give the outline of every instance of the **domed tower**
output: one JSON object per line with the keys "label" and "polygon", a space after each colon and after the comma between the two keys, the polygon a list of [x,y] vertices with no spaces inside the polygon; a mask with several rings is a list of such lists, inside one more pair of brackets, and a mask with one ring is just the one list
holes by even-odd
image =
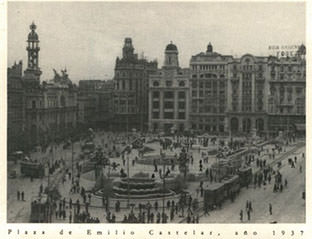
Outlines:
{"label": "domed tower", "polygon": [[168,44],[165,50],[165,58],[164,67],[170,67],[177,68],[179,67],[178,56],[178,50],[176,46],[171,41],[170,44]]}
{"label": "domed tower", "polygon": [[132,44],[132,39],[130,38],[125,38],[123,50],[123,58],[127,58],[125,59],[132,58],[134,55],[134,48]]}
{"label": "domed tower", "polygon": [[37,33],[36,32],[36,26],[33,22],[30,26],[31,31],[28,35],[27,44],[28,42],[26,49],[28,53],[28,59],[27,68],[25,71],[25,79],[29,81],[34,81],[39,83],[40,79],[41,72],[39,66],[39,53],[40,49],[39,44],[39,38]]}
{"label": "domed tower", "polygon": [[209,53],[213,53],[213,47],[210,41],[207,47],[207,51],[205,52]]}

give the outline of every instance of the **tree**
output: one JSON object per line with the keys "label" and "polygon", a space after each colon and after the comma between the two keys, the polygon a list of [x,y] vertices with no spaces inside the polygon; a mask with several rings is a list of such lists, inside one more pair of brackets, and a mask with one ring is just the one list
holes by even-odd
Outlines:
{"label": "tree", "polygon": [[187,160],[188,162],[187,153],[186,154],[185,149],[183,148],[179,156],[179,167],[180,173],[183,173],[184,177],[184,181],[186,178],[186,176],[188,171],[188,167]]}
{"label": "tree", "polygon": [[173,186],[172,190],[173,190],[177,193],[179,193],[183,191],[185,188],[186,190],[186,184],[184,178],[182,178],[179,174],[174,180]]}
{"label": "tree", "polygon": [[107,178],[103,175],[101,177],[100,176],[96,182],[94,189],[96,191],[100,189],[102,193],[102,197],[106,198],[107,202],[107,208],[109,208],[109,198],[113,196],[113,184],[112,180],[111,180]]}

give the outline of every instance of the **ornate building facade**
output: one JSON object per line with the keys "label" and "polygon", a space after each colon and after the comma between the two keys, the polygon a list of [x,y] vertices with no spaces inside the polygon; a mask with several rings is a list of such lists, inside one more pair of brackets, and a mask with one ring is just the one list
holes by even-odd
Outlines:
{"label": "ornate building facade", "polygon": [[113,123],[113,128],[121,130],[129,130],[133,129],[142,130],[146,130],[148,121],[148,79],[149,75],[155,73],[157,70],[157,61],[152,61],[150,62],[145,59],[139,59],[137,54],[134,54],[134,49],[131,38],[126,38],[124,44],[122,58],[117,57],[115,66],[114,85],[114,99],[113,108],[115,116]]}
{"label": "ornate building facade", "polygon": [[184,130],[188,130],[189,126],[189,83],[189,69],[181,69],[179,66],[177,46],[171,43],[165,48],[165,59],[163,67],[154,74],[150,75],[149,80],[149,130],[155,132],[183,132]]}
{"label": "ornate building facade", "polygon": [[39,51],[40,51],[38,34],[36,32],[36,26],[33,22],[30,27],[31,31],[28,36],[28,45],[26,49],[28,54],[27,68],[24,72],[23,81],[25,105],[24,104],[25,118],[25,139],[27,143],[26,149],[38,145],[44,145],[49,142],[61,140],[69,136],[74,130],[76,126],[77,110],[77,88],[71,81],[68,76],[66,69],[60,74],[54,70],[55,75],[53,79],[47,82],[46,81],[40,82],[41,71],[39,65]]}
{"label": "ornate building facade", "polygon": [[248,134],[252,132],[264,133],[267,129],[267,109],[268,95],[266,94],[268,89],[268,79],[267,75],[268,71],[267,62],[267,57],[257,57],[249,54],[245,54],[241,58],[235,59],[229,63],[228,88],[228,93],[227,116],[229,124],[229,132],[233,134],[240,133]]}
{"label": "ornate building facade", "polygon": [[209,42],[206,53],[202,52],[191,57],[190,64],[190,121],[191,129],[196,132],[206,132],[214,134],[222,134],[228,130],[226,115],[228,95],[228,83],[229,75],[228,77],[229,63],[233,61],[233,56],[222,55],[213,51],[213,46]]}
{"label": "ornate building facade", "polygon": [[24,91],[22,77],[22,60],[17,64],[15,63],[12,67],[8,68],[7,75],[7,131],[8,153],[17,150],[22,150],[21,146],[25,144],[24,137],[25,137],[24,132],[25,122],[24,99]]}
{"label": "ornate building facade", "polygon": [[270,132],[283,131],[289,132],[296,131],[305,131],[305,117],[306,113],[305,108],[306,92],[306,61],[305,57],[306,51],[305,46],[301,45],[295,57],[285,57],[281,58],[271,57],[268,58],[268,108],[268,126]]}
{"label": "ornate building facade", "polygon": [[79,82],[78,105],[78,121],[80,124],[80,126],[84,126],[94,128],[100,128],[109,129],[112,121],[113,121],[113,100],[114,82],[111,80],[103,81],[105,80],[81,80]]}

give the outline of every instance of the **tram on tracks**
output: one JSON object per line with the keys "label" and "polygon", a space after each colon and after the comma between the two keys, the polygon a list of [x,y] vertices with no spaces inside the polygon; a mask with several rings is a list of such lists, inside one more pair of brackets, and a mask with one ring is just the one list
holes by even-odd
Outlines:
{"label": "tram on tracks", "polygon": [[48,196],[45,194],[40,195],[42,196],[33,197],[31,203],[31,209],[30,222],[33,223],[45,223],[49,222],[49,213]]}
{"label": "tram on tracks", "polygon": [[252,181],[252,171],[251,167],[247,167],[245,168],[240,168],[238,171],[239,179],[241,187],[248,186]]}
{"label": "tram on tracks", "polygon": [[44,165],[38,162],[28,161],[24,160],[20,162],[21,174],[35,178],[41,178],[43,177],[45,172],[44,167]]}
{"label": "tram on tracks", "polygon": [[239,174],[237,175],[232,175],[223,179],[221,182],[216,183],[208,185],[208,186],[204,191],[204,209],[207,210],[211,210],[215,208],[216,207],[221,207],[222,203],[227,199],[229,199],[234,200],[234,199],[240,191],[241,187],[245,186],[251,182],[252,178],[252,173],[251,168],[244,168],[239,170]]}

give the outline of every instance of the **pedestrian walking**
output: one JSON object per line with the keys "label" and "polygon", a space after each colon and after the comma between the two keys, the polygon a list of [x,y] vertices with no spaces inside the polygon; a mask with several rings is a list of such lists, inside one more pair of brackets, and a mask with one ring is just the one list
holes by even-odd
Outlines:
{"label": "pedestrian walking", "polygon": [[17,199],[19,202],[20,198],[20,191],[18,189],[17,194]]}
{"label": "pedestrian walking", "polygon": [[253,212],[251,211],[253,211],[252,204],[252,203],[253,202],[249,201],[249,207],[248,205],[249,211]]}
{"label": "pedestrian walking", "polygon": [[240,213],[240,221],[243,222],[243,210],[241,210]]}
{"label": "pedestrian walking", "polygon": [[271,216],[272,214],[272,205],[273,204],[269,203],[269,212]]}
{"label": "pedestrian walking", "polygon": [[24,198],[25,194],[24,196],[24,191],[22,191],[21,194],[21,200],[24,201],[25,201]]}

